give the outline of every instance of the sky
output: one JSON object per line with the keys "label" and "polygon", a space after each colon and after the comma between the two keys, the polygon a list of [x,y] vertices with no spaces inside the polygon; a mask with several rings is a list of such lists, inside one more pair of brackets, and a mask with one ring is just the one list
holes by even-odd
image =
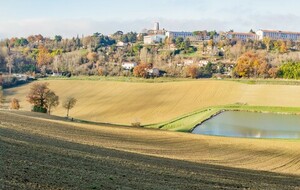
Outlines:
{"label": "sky", "polygon": [[235,31],[247,32],[251,29],[272,29],[279,30],[300,31],[300,1],[296,0],[188,0],[0,0],[0,39],[11,37],[24,37],[34,34],[42,34],[43,36],[52,37],[55,35],[61,35],[64,37],[71,37],[79,35],[88,35],[97,32],[105,34],[110,34],[120,30],[126,32],[132,31],[139,32],[146,28],[149,29],[153,28],[154,22],[159,22],[161,27],[171,31],[184,31],[207,30],[227,31],[231,29]]}

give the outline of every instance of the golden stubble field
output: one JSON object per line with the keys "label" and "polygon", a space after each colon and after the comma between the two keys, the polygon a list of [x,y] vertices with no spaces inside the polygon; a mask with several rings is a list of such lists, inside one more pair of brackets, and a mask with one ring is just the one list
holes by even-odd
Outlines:
{"label": "golden stubble field", "polygon": [[[80,119],[101,122],[125,124],[128,125],[134,122],[141,122],[143,125],[163,122],[194,111],[203,108],[211,106],[241,103],[250,105],[269,106],[300,107],[300,86],[282,85],[252,85],[235,82],[227,81],[201,80],[197,81],[188,81],[161,83],[144,83],[122,82],[100,81],[74,80],[49,80],[50,85],[49,87],[55,91],[62,102],[67,96],[72,96],[78,99],[78,103],[75,108],[71,111],[71,116]],[[30,106],[26,100],[30,85],[26,85],[19,87],[5,90],[6,98],[7,101],[14,97],[19,99],[23,110],[30,110]],[[67,112],[60,106],[52,112],[54,115],[65,116]]]}
{"label": "golden stubble field", "polygon": [[300,189],[300,146],[299,141],[278,140],[263,140],[232,138],[214,137],[131,127],[124,127],[100,126],[67,122],[60,118],[28,112],[16,112],[0,111],[0,141],[1,163],[0,188],[5,189],[221,189]]}

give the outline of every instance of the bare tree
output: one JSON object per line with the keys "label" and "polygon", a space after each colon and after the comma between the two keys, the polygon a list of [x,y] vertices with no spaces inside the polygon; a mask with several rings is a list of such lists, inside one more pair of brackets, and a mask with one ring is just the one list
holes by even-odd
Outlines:
{"label": "bare tree", "polygon": [[143,47],[140,53],[140,59],[142,63],[148,63],[149,53],[148,54],[148,50],[145,46],[144,49]]}
{"label": "bare tree", "polygon": [[241,55],[243,52],[243,44],[240,42],[238,42],[238,43],[231,48],[230,47],[230,52],[234,59],[235,60],[237,60]]}
{"label": "bare tree", "polygon": [[67,111],[67,119],[69,116],[69,110],[72,109],[75,105],[77,101],[78,100],[73,97],[69,97],[64,101],[63,106]]}
{"label": "bare tree", "polygon": [[7,62],[7,66],[9,70],[9,75],[10,77],[12,73],[12,69],[14,62],[14,57],[11,55],[6,58]]}

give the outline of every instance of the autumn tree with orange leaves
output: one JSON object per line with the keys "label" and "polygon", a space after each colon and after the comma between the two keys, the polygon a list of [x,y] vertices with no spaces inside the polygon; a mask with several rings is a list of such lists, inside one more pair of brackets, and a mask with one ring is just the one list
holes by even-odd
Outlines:
{"label": "autumn tree with orange leaves", "polygon": [[199,74],[199,67],[198,67],[195,65],[190,65],[192,66],[188,66],[186,69],[186,72],[187,76],[193,78],[197,78]]}
{"label": "autumn tree with orange leaves", "polygon": [[38,49],[37,62],[39,68],[42,68],[43,66],[46,67],[52,62],[52,57],[47,48],[41,45]]}
{"label": "autumn tree with orange leaves", "polygon": [[96,63],[96,62],[98,58],[98,57],[97,53],[93,52],[89,52],[87,56],[87,58],[90,62],[95,63]]}
{"label": "autumn tree with orange leaves", "polygon": [[145,63],[142,63],[140,64],[134,68],[133,73],[134,76],[137,77],[141,77],[146,78],[147,76],[147,70],[149,67],[149,65]]}
{"label": "autumn tree with orange leaves", "polygon": [[265,57],[257,53],[251,52],[251,51],[245,53],[238,58],[237,64],[235,68],[235,72],[237,76],[242,77],[248,77],[246,78],[253,77],[266,77],[271,66],[266,61]]}

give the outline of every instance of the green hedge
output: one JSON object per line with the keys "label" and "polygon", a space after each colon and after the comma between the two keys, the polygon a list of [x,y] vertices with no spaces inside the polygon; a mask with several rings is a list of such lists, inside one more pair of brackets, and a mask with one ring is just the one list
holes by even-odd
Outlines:
{"label": "green hedge", "polygon": [[34,106],[32,110],[33,112],[46,113],[47,113],[47,109],[42,107],[36,106]]}

